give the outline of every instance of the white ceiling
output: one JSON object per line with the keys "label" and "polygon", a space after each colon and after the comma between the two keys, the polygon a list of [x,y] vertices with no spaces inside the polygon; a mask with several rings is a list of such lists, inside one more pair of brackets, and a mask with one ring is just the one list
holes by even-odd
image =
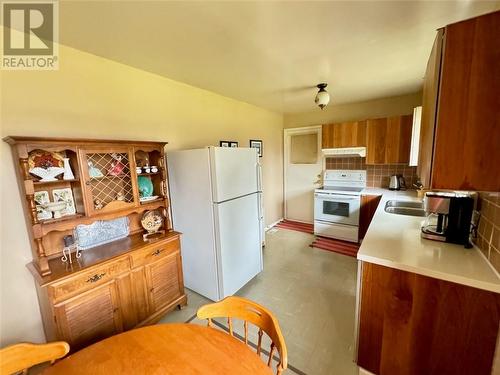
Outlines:
{"label": "white ceiling", "polygon": [[366,100],[415,92],[420,90],[425,67],[437,28],[453,22],[499,9],[500,1],[416,1],[262,2],[190,2],[146,1],[65,1],[60,3],[60,39],[61,43],[195,86],[279,112],[296,112],[314,109],[315,85],[320,82],[328,82],[333,104]]}

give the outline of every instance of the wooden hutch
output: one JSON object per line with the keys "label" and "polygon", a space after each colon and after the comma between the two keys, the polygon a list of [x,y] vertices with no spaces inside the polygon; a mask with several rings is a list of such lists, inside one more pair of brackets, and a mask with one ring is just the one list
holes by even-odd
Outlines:
{"label": "wooden hutch", "polygon": [[[184,291],[180,247],[180,234],[172,230],[168,194],[167,173],[163,142],[149,142],[21,137],[8,137],[3,140],[11,145],[18,178],[33,255],[33,261],[27,265],[34,277],[47,341],[64,340],[75,350],[122,331],[157,322],[169,310],[186,305],[187,299]],[[76,225],[91,224],[98,220],[111,220],[127,216],[129,223],[129,233],[128,237],[82,251],[80,258],[72,257],[72,263],[61,261],[65,235],[72,235]],[[30,173],[34,152],[54,153],[68,159],[74,178],[65,180],[60,174],[55,181],[42,181]],[[41,218],[35,197],[36,193],[52,195],[54,189],[69,189],[73,196],[74,208],[59,218]],[[143,241],[142,215],[149,210],[158,210],[163,217],[163,233],[152,241]],[[145,161],[151,165],[157,166],[157,170],[142,174],[151,180],[154,192],[153,198],[146,201],[140,198],[136,167]],[[116,159],[120,160],[120,170],[116,173],[108,173]],[[99,177],[88,172],[93,166],[104,172]]]}

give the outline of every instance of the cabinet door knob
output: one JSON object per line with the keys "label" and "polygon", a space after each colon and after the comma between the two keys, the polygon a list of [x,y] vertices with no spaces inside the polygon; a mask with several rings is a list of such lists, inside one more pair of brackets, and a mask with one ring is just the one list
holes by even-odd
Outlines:
{"label": "cabinet door knob", "polygon": [[91,283],[93,283],[99,281],[104,275],[105,277],[105,273],[100,273],[102,274],[96,274],[89,278],[86,282]]}
{"label": "cabinet door knob", "polygon": [[162,249],[158,249],[152,253],[150,254],[153,256],[158,256],[162,251]]}

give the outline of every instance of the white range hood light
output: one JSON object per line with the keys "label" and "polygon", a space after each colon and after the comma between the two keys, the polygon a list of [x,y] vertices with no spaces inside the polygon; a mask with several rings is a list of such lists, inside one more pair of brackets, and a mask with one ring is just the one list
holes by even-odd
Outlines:
{"label": "white range hood light", "polygon": [[325,156],[336,157],[366,157],[366,147],[351,147],[347,148],[334,148],[322,149],[322,151]]}

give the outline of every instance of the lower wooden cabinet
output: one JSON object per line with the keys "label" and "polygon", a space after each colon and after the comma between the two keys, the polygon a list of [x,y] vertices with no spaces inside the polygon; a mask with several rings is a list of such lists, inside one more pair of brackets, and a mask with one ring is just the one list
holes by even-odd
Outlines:
{"label": "lower wooden cabinet", "polygon": [[358,365],[374,374],[381,375],[403,374],[408,375],[471,375],[487,375],[491,373],[500,320],[500,295],[495,293],[369,263],[362,262],[361,291],[358,336]]}
{"label": "lower wooden cabinet", "polygon": [[361,195],[360,219],[359,226],[359,240],[363,239],[367,231],[373,217],[377,209],[382,196],[380,195]]}
{"label": "lower wooden cabinet", "polygon": [[112,335],[123,330],[119,300],[115,281],[112,281],[71,298],[54,306],[55,318],[59,335],[63,340],[68,342],[72,348],[85,346],[91,343]]}
{"label": "lower wooden cabinet", "polygon": [[74,351],[112,335],[137,327],[154,323],[170,310],[187,303],[183,282],[179,234],[174,232],[164,239],[152,244],[144,243],[132,250],[125,252],[117,258],[102,262],[62,277],[52,276],[52,281],[44,283],[44,279],[38,281],[37,288],[47,341],[63,340],[68,342]]}
{"label": "lower wooden cabinet", "polygon": [[180,256],[178,252],[176,252],[165,258],[152,263],[145,266],[145,271],[149,296],[150,313],[154,313],[159,311],[173,300],[179,298],[183,293],[182,279],[178,276],[182,275],[179,271],[181,268]]}

